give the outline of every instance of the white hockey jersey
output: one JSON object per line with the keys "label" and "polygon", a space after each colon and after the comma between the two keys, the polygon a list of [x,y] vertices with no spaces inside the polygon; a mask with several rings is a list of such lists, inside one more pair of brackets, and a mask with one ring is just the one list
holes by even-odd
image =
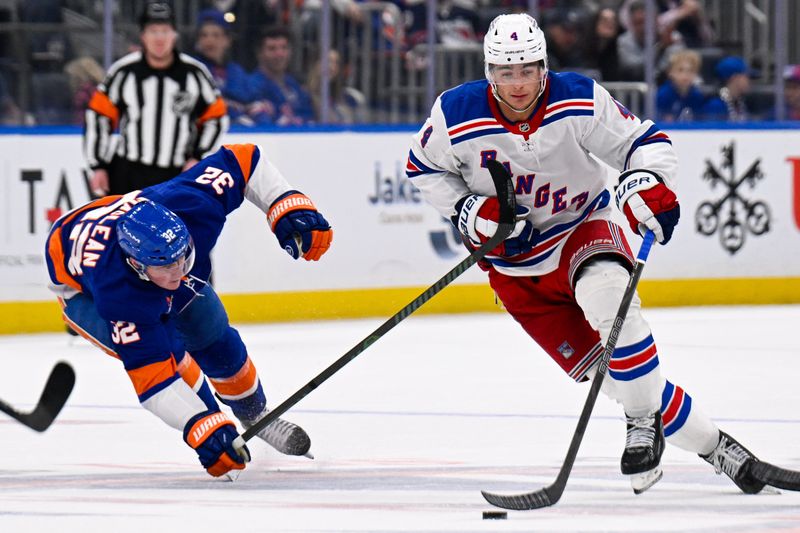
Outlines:
{"label": "white hockey jersey", "polygon": [[550,73],[542,96],[527,121],[511,123],[502,114],[486,80],[469,82],[444,92],[435,102],[430,116],[413,139],[406,169],[407,176],[422,193],[423,197],[448,219],[455,215],[454,206],[459,199],[470,193],[491,196],[497,195],[485,161],[495,158],[505,165],[514,178],[517,203],[531,208],[529,219],[541,234],[531,252],[512,257],[486,256],[499,272],[514,276],[540,275],[556,270],[566,237],[584,220],[610,219],[612,207],[606,168],[588,154],[592,154],[615,169],[645,168],[658,174],[673,192],[676,184],[677,160],[668,137],[651,120],[641,121],[592,79],[573,73]]}

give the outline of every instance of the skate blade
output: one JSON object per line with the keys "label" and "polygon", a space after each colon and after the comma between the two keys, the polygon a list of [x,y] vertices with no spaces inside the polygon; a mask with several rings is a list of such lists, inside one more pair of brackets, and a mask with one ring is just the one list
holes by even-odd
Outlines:
{"label": "skate blade", "polygon": [[308,458],[312,460],[316,458],[315,457],[310,451],[306,453],[303,456]]}
{"label": "skate blade", "polygon": [[223,475],[222,478],[225,481],[229,482],[233,482],[237,481],[242,471],[243,470],[231,470]]}
{"label": "skate blade", "polygon": [[663,472],[660,466],[649,471],[630,475],[630,481],[634,494],[639,495],[646,491],[658,482],[663,476]]}

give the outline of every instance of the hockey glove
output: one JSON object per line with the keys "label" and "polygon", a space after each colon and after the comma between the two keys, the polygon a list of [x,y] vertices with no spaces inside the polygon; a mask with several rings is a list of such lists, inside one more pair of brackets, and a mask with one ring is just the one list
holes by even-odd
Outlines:
{"label": "hockey glove", "polygon": [[281,195],[271,206],[268,213],[268,221],[282,248],[295,259],[302,257],[308,261],[317,261],[328,249],[332,241],[333,232],[330,225],[318,211],[310,199],[302,193],[293,190]]}
{"label": "hockey glove", "polygon": [[184,430],[184,441],[197,452],[200,462],[210,475],[218,477],[233,470],[243,470],[250,459],[249,450],[240,437],[235,426],[222,412],[209,410],[196,415],[189,420]]}
{"label": "hockey glove", "polygon": [[616,189],[616,205],[625,215],[633,231],[642,236],[647,228],[653,231],[659,243],[665,244],[670,240],[680,215],[680,208],[675,194],[663,184],[662,180],[654,172],[643,169],[633,169],[620,174],[619,183]]}
{"label": "hockey glove", "polygon": [[[456,216],[451,219],[464,237],[474,246],[479,246],[487,241],[497,230],[499,222],[499,203],[496,197],[473,195],[462,197],[455,205]],[[539,233],[526,218],[531,211],[528,207],[516,205],[516,225],[510,236],[490,253],[494,255],[509,257],[529,252],[537,242]]]}

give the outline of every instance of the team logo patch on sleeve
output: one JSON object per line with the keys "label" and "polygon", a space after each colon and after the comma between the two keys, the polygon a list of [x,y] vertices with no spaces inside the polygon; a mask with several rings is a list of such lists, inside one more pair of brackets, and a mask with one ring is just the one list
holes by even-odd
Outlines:
{"label": "team logo patch on sleeve", "polygon": [[629,110],[625,106],[615,99],[613,99],[614,103],[615,103],[618,110],[624,119],[636,120],[636,116]]}
{"label": "team logo patch on sleeve", "polygon": [[557,350],[565,359],[569,359],[573,354],[574,356],[575,351],[566,340],[557,348]]}
{"label": "team logo patch on sleeve", "polygon": [[429,126],[424,132],[421,139],[420,143],[423,148],[426,146],[429,140],[431,135],[433,132],[433,126]]}

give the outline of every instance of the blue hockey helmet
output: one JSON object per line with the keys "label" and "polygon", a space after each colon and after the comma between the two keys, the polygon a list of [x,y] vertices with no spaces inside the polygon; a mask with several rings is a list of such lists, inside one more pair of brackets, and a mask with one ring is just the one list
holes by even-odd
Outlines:
{"label": "blue hockey helmet", "polygon": [[128,257],[128,262],[143,279],[147,279],[145,272],[146,268],[170,265],[176,263],[182,258],[186,258],[186,271],[190,270],[194,259],[194,246],[188,230],[183,221],[174,213],[160,204],[144,199],[133,206],[130,211],[120,218],[116,227],[118,243]]}

